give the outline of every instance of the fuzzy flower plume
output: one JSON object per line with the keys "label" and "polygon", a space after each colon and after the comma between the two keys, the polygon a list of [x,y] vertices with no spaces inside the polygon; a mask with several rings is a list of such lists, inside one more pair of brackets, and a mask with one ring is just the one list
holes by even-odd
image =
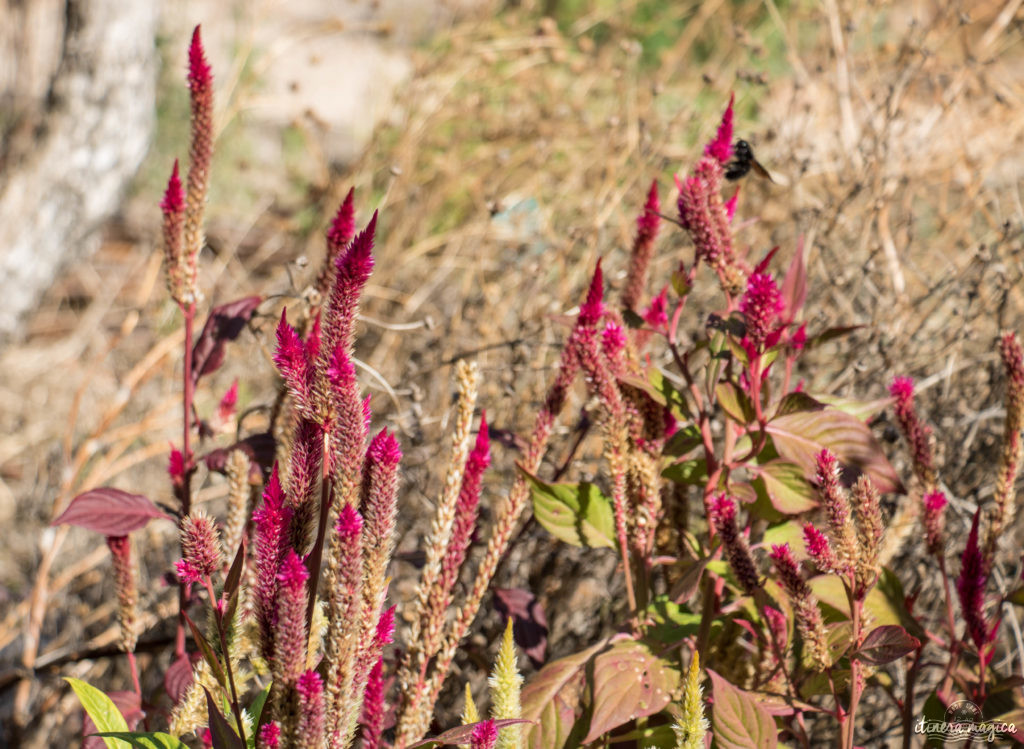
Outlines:
{"label": "fuzzy flower plume", "polygon": [[382,741],[383,727],[385,715],[385,684],[383,670],[383,658],[378,658],[370,672],[367,682],[363,704],[362,725],[362,739],[364,749],[380,749],[383,745]]}
{"label": "fuzzy flower plume", "polygon": [[633,246],[626,281],[621,298],[622,308],[629,310],[635,310],[643,294],[649,265],[653,252],[654,244],[660,224],[660,203],[656,179],[651,184],[644,208],[637,220],[637,231]]}
{"label": "fuzzy flower plume", "polygon": [[280,482],[277,464],[275,464],[263,494],[263,503],[253,514],[254,531],[255,579],[253,594],[253,607],[260,635],[260,650],[266,660],[271,660],[275,651],[274,642],[277,619],[276,601],[278,585],[277,575],[285,548],[292,512],[285,504],[285,497]]}
{"label": "fuzzy flower plume", "polygon": [[362,555],[363,519],[353,505],[343,505],[339,511],[331,553],[331,563],[328,569],[327,601],[328,605],[328,629],[325,641],[325,659],[327,663],[327,734],[333,736],[341,731],[342,713],[350,698],[354,677],[356,649],[361,628],[360,605],[363,568]]}
{"label": "fuzzy flower plume", "polygon": [[284,746],[297,746],[299,725],[302,716],[299,706],[302,697],[297,691],[297,686],[306,667],[307,655],[307,633],[305,620],[307,601],[306,581],[310,574],[294,549],[288,549],[281,563],[278,579],[279,584],[276,602],[277,624],[274,640],[274,657],[271,663],[271,672],[273,679],[271,703],[274,707],[274,716],[281,724]]}
{"label": "fuzzy flower plume", "polygon": [[724,290],[732,295],[742,289],[746,270],[735,256],[732,239],[730,211],[722,201],[721,190],[725,163],[731,155],[731,145],[733,112],[731,99],[715,137],[707,146],[693,173],[685,179],[676,178],[679,191],[678,207],[681,225],[690,235],[695,247],[696,260],[708,263],[717,274]]}
{"label": "fuzzy flower plume", "polygon": [[361,512],[364,520],[363,537],[363,565],[362,610],[364,632],[368,635],[374,631],[377,625],[385,593],[386,570],[394,548],[394,535],[397,510],[398,467],[402,454],[397,439],[385,429],[373,438],[368,448],[363,473],[363,485],[361,501]]}
{"label": "fuzzy flower plume", "polygon": [[961,606],[962,617],[966,625],[966,632],[980,652],[989,639],[983,612],[985,587],[988,575],[984,555],[978,541],[979,511],[975,513],[965,549],[961,558],[961,571],[956,583],[956,587]]}
{"label": "fuzzy flower plume", "polygon": [[880,572],[879,556],[881,543],[884,533],[884,528],[878,491],[866,474],[858,478],[851,492],[854,511],[858,551],[854,566],[855,576],[855,591],[858,597],[863,597],[877,580]]}
{"label": "fuzzy flower plume", "polygon": [[656,330],[664,330],[667,326],[669,321],[668,314],[668,285],[662,288],[659,294],[652,299],[650,304],[643,312],[643,319],[650,327]]}
{"label": "fuzzy flower plume", "polygon": [[323,352],[333,352],[339,346],[348,355],[351,351],[353,326],[360,296],[374,266],[372,252],[377,220],[376,211],[364,230],[355,236],[343,253],[338,254],[335,264],[334,280],[323,316],[324,326],[322,348]]}
{"label": "fuzzy flower plume", "polygon": [[279,749],[280,745],[280,736],[281,734],[279,725],[272,721],[264,724],[260,730],[259,735],[258,749]]}
{"label": "fuzzy flower plume", "polygon": [[1015,513],[1015,481],[1019,471],[1024,450],[1020,433],[1024,425],[1024,352],[1015,334],[1007,333],[1000,338],[999,351],[1007,376],[1007,391],[1006,395],[1003,445],[998,465],[994,499],[994,512],[991,519],[986,546],[986,558],[991,560],[997,542],[1004,529],[1012,524]]}
{"label": "fuzzy flower plume", "polygon": [[473,731],[470,738],[470,745],[471,749],[493,749],[498,746],[499,732],[493,719],[489,719],[479,723]]}
{"label": "fuzzy flower plume", "polygon": [[947,499],[942,491],[936,491],[925,495],[923,499],[924,514],[923,519],[926,535],[928,550],[932,555],[945,554],[943,534],[945,519],[945,509],[948,503]]}
{"label": "fuzzy flower plume", "polygon": [[185,217],[185,194],[179,174],[179,162],[175,160],[163,199],[160,204],[163,215],[163,238],[167,286],[172,299],[180,305],[184,305],[183,267],[183,232]]}
{"label": "fuzzy flower plume", "polygon": [[295,429],[291,454],[289,459],[288,496],[294,515],[291,528],[291,545],[298,550],[305,551],[309,545],[316,523],[321,465],[323,454],[323,440],[321,427],[307,419],[301,417]]}
{"label": "fuzzy flower plume", "polygon": [[226,559],[233,559],[242,541],[249,510],[250,487],[249,482],[251,461],[243,450],[232,450],[227,459],[225,468],[228,481],[228,511],[226,519],[223,540],[223,551]]}
{"label": "fuzzy flower plume", "polygon": [[763,351],[773,325],[785,307],[779,288],[770,274],[764,273],[752,273],[747,280],[747,288],[740,302],[740,308],[746,323],[746,336],[758,352]]}
{"label": "fuzzy flower plume", "polygon": [[294,397],[299,411],[307,416],[311,413],[312,403],[310,390],[312,378],[312,368],[307,356],[306,347],[296,331],[287,321],[287,309],[282,309],[281,319],[276,330],[277,345],[272,358],[290,393]]}
{"label": "fuzzy flower plume", "polygon": [[120,637],[119,644],[122,651],[128,653],[133,652],[137,641],[137,612],[138,594],[132,561],[130,539],[126,536],[107,536],[106,542],[111,553],[113,563],[115,587],[118,603],[118,615],[120,627]]}
{"label": "fuzzy flower plume", "polygon": [[812,524],[808,523],[804,527],[804,538],[808,556],[812,559],[820,571],[828,573],[834,572],[838,566],[837,560],[828,538],[823,534]]}
{"label": "fuzzy flower plume", "polygon": [[464,709],[461,718],[462,725],[467,725],[480,722],[480,716],[476,705],[473,699],[470,685],[467,681],[465,685],[465,692]]}
{"label": "fuzzy flower plume", "polygon": [[183,560],[200,578],[211,575],[222,566],[221,542],[218,529],[214,520],[202,510],[197,510],[183,520],[180,532]]}
{"label": "fuzzy flower plume", "polygon": [[702,688],[700,682],[700,667],[699,654],[694,651],[685,681],[681,715],[672,728],[676,738],[675,749],[705,749],[705,739],[709,726],[708,721],[704,715],[702,696]]}
{"label": "fuzzy flower plume", "polygon": [[732,144],[734,125],[734,105],[735,95],[732,94],[717,131],[714,139],[706,145],[704,154],[716,160],[723,165],[732,157]]}
{"label": "fuzzy flower plume", "polygon": [[331,287],[334,278],[336,263],[339,256],[352,239],[355,233],[354,200],[354,188],[350,188],[331,223],[326,235],[327,243],[327,254],[323,265],[317,278],[316,287],[322,298],[326,297]]}
{"label": "fuzzy flower plume", "polygon": [[185,304],[198,302],[197,272],[198,256],[204,242],[202,225],[213,149],[213,105],[212,72],[205,55],[199,25],[194,30],[189,51],[188,77],[191,111],[190,163],[186,183],[186,203],[183,235],[184,241],[183,289]]}
{"label": "fuzzy flower plume", "polygon": [[604,305],[603,301],[604,291],[602,262],[600,258],[597,263],[585,301],[580,308],[578,322],[579,326],[593,327],[604,314]]}
{"label": "fuzzy flower plume", "polygon": [[298,695],[299,717],[295,746],[299,749],[321,749],[324,743],[324,736],[325,714],[323,685],[320,677],[314,670],[307,670],[300,676],[296,685],[296,691]]}
{"label": "fuzzy flower plume", "polygon": [[914,406],[914,383],[910,377],[895,377],[888,390],[894,399],[894,411],[901,430],[911,449],[911,457],[914,471],[926,494],[937,490],[937,479],[930,444],[931,429],[919,419]]}
{"label": "fuzzy flower plume", "polygon": [[709,507],[709,518],[721,540],[731,567],[740,585],[746,593],[751,594],[760,587],[759,577],[745,539],[739,531],[736,521],[736,505],[730,497],[723,493],[713,499]]}
{"label": "fuzzy flower plume", "polygon": [[[521,708],[520,695],[523,678],[518,671],[516,650],[513,637],[513,620],[509,617],[492,673],[488,680],[492,699],[492,718],[497,719],[516,719],[521,717]],[[495,748],[500,749],[518,749],[520,745],[520,723],[501,728]]]}
{"label": "fuzzy flower plume", "polygon": [[824,448],[816,457],[819,491],[826,514],[829,534],[835,551],[838,566],[836,570],[848,575],[853,572],[858,553],[856,538],[849,499],[845,490],[840,483],[840,466],[836,456]]}
{"label": "fuzzy flower plume", "polygon": [[805,659],[808,665],[818,671],[823,671],[831,665],[831,661],[827,644],[827,638],[821,613],[816,600],[807,584],[802,577],[795,559],[788,544],[772,546],[771,558],[781,583],[789,598],[794,610],[798,628],[805,642]]}

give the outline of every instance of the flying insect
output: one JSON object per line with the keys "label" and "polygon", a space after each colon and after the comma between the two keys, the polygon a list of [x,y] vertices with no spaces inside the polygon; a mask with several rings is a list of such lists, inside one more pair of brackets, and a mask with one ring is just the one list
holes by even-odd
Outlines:
{"label": "flying insect", "polygon": [[754,173],[774,183],[775,181],[765,167],[757,161],[750,145],[747,141],[741,139],[736,141],[733,147],[733,158],[726,164],[725,171],[726,180],[735,181],[741,179],[753,170]]}

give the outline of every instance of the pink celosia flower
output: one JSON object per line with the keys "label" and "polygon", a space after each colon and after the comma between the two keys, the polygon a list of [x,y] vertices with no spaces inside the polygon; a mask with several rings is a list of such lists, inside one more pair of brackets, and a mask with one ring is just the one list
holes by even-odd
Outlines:
{"label": "pink celosia flower", "polygon": [[327,256],[317,280],[317,288],[322,295],[326,295],[330,289],[334,274],[335,265],[339,256],[354,236],[355,231],[354,208],[354,187],[350,189],[339,208],[327,232]]}
{"label": "pink celosia flower", "polygon": [[734,501],[723,493],[712,499],[709,509],[709,518],[721,540],[731,567],[740,585],[750,595],[760,587],[760,580],[752,559],[746,541],[740,533],[736,523],[736,507]]}
{"label": "pink celosia flower", "polygon": [[944,553],[942,533],[944,525],[944,511],[947,504],[947,499],[942,491],[937,491],[926,494],[923,498],[924,514],[923,521],[925,529],[928,549],[933,554]]}
{"label": "pink celosia flower", "polygon": [[289,463],[289,489],[288,493],[289,505],[293,511],[291,542],[292,547],[298,549],[306,549],[309,542],[309,536],[318,507],[318,491],[323,453],[323,431],[317,424],[305,418],[300,418],[294,433],[292,451]]}
{"label": "pink celosia flower", "polygon": [[287,309],[282,309],[281,318],[276,331],[277,344],[273,357],[274,362],[292,395],[296,398],[299,408],[308,412],[312,406],[309,389],[311,377],[310,365],[304,343],[287,321]]}
{"label": "pink celosia flower", "polygon": [[652,182],[644,208],[637,220],[637,231],[632,250],[627,278],[622,295],[622,306],[629,310],[634,310],[643,294],[648,268],[653,251],[654,242],[660,225],[660,203],[658,194],[657,181]]}
{"label": "pink celosia flower", "polygon": [[609,360],[614,361],[618,360],[626,346],[626,337],[623,328],[615,322],[609,321],[606,324],[602,332],[602,348]]}
{"label": "pink celosia flower", "polygon": [[179,162],[175,160],[165,193],[160,205],[163,215],[163,238],[167,283],[170,296],[180,304],[184,303],[183,292],[183,239],[185,194],[179,175]]}
{"label": "pink celosia flower", "polygon": [[183,234],[185,255],[183,270],[183,279],[185,303],[193,303],[197,297],[197,266],[198,256],[203,244],[202,218],[208,186],[213,146],[213,98],[211,69],[205,57],[199,25],[194,30],[189,50],[188,82],[190,93],[191,115],[190,162],[186,183],[186,210]]}
{"label": "pink celosia flower", "polygon": [[806,323],[799,326],[795,332],[791,335],[789,343],[792,348],[797,351],[802,350],[806,344],[807,339],[806,330]]}
{"label": "pink celosia flower", "polygon": [[650,304],[643,312],[643,318],[648,325],[656,330],[664,330],[668,323],[668,286],[665,286],[656,297],[653,298]]}
{"label": "pink celosia flower", "polygon": [[836,570],[845,573],[852,572],[854,563],[857,557],[857,549],[849,499],[845,490],[840,483],[840,468],[837,458],[827,449],[823,449],[816,457],[819,491],[828,522],[828,529],[834,548],[837,566]]}
{"label": "pink celosia flower", "polygon": [[229,422],[234,418],[238,397],[238,381],[236,378],[222,398],[218,406],[218,418],[222,424]]}
{"label": "pink celosia flower", "polygon": [[347,354],[352,348],[352,328],[361,292],[374,267],[372,252],[377,219],[376,211],[365,229],[350,242],[345,252],[339,254],[336,261],[334,282],[322,318],[326,327],[322,333],[326,351],[333,353],[338,346]]}
{"label": "pink celosia flower", "polygon": [[375,647],[382,648],[393,641],[395,626],[395,616],[396,606],[392,606],[382,611],[377,626],[374,638]]}
{"label": "pink celosia flower", "polygon": [[361,506],[364,523],[364,545],[369,550],[392,546],[397,507],[395,499],[398,479],[397,469],[402,455],[398,442],[394,435],[385,429],[378,433],[372,440],[367,450]]}
{"label": "pink celosia flower", "polygon": [[256,569],[254,588],[254,610],[260,632],[260,648],[265,659],[273,655],[273,643],[277,617],[275,605],[278,585],[277,576],[281,559],[288,536],[292,513],[291,509],[285,506],[285,497],[280,482],[276,462],[263,494],[263,503],[253,514]]}
{"label": "pink celosia flower", "polygon": [[821,571],[826,572],[834,572],[837,567],[837,560],[827,537],[815,528],[811,523],[804,524],[804,536],[807,553]]}
{"label": "pink celosia flower", "polygon": [[259,737],[259,749],[279,749],[280,743],[280,728],[277,722],[272,721],[263,725],[260,730]]}
{"label": "pink celosia flower", "polygon": [[929,440],[931,430],[919,419],[914,406],[914,383],[910,377],[895,377],[889,389],[895,401],[894,406],[895,415],[905,438],[910,445],[912,462],[915,474],[921,482],[926,493],[935,490],[937,482]]}
{"label": "pink celosia flower", "polygon": [[325,705],[323,684],[319,675],[313,670],[307,670],[300,676],[296,685],[296,690],[299,700],[299,718],[296,735],[302,747],[318,748],[323,746],[323,738],[325,723]]}
{"label": "pink celosia flower", "polygon": [[498,731],[494,719],[489,719],[479,723],[473,731],[471,735],[471,749],[493,749],[497,741],[498,735]]}
{"label": "pink celosia flower", "polygon": [[734,109],[735,94],[731,94],[729,103],[724,113],[715,137],[705,148],[705,155],[714,158],[723,165],[732,157],[732,148]]}
{"label": "pink celosia flower", "polygon": [[740,302],[740,308],[746,323],[746,336],[753,344],[756,351],[763,351],[768,337],[777,318],[784,309],[784,302],[778,287],[770,274],[760,273],[752,273],[747,280],[747,288]]}
{"label": "pink celosia flower", "polygon": [[131,555],[131,545],[128,536],[107,536],[106,541],[112,557],[116,595],[118,600],[118,615],[121,632],[120,645],[123,652],[129,653],[134,651],[137,639],[136,626],[136,614],[138,595]]}
{"label": "pink celosia flower", "polygon": [[779,578],[794,608],[795,617],[800,633],[804,639],[807,659],[817,670],[823,670],[831,665],[824,625],[821,613],[809,587],[800,574],[799,569],[788,544],[773,545],[770,556]]}
{"label": "pink celosia flower", "polygon": [[305,623],[307,596],[305,583],[310,574],[294,549],[288,549],[284,556],[277,576],[279,584],[276,601],[277,624],[274,639],[274,658],[272,664],[272,671],[275,679],[284,685],[295,685],[305,668],[306,658],[306,628]]}
{"label": "pink celosia flower", "polygon": [[185,473],[185,462],[182,452],[172,445],[169,456],[168,465],[168,473],[176,490],[184,485]]}
{"label": "pink celosia flower", "polygon": [[733,220],[737,207],[740,190],[738,186],[732,197],[725,203],[725,208],[727,216],[730,222]]}
{"label": "pink celosia flower", "polygon": [[362,722],[363,726],[362,740],[364,749],[379,749],[382,745],[382,737],[385,712],[385,685],[383,671],[383,658],[378,658],[368,677],[363,704]]}
{"label": "pink celosia flower", "polygon": [[970,636],[979,652],[988,641],[988,635],[983,612],[985,587],[987,580],[987,572],[983,552],[978,542],[979,509],[974,516],[964,552],[961,558],[961,571],[956,584],[963,619],[966,625],[966,635]]}
{"label": "pink celosia flower", "polygon": [[201,575],[200,571],[185,559],[180,559],[175,564],[177,576],[181,582],[188,584],[196,583],[201,579]]}
{"label": "pink celosia flower", "polygon": [[590,327],[596,324],[604,313],[603,297],[604,293],[603,283],[602,262],[599,258],[595,269],[585,302],[581,305],[578,320],[578,325]]}
{"label": "pink celosia flower", "polygon": [[181,544],[184,561],[202,577],[211,575],[220,568],[222,561],[221,545],[217,526],[213,519],[200,510],[193,513],[184,519],[181,528]]}

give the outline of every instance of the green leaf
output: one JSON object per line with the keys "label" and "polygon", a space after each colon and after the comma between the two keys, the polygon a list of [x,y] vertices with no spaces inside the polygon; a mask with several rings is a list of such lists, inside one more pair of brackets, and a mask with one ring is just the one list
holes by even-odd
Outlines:
{"label": "green leaf", "polygon": [[593,700],[589,730],[582,743],[587,744],[630,721],[658,713],[669,704],[672,691],[678,686],[680,674],[672,665],[656,657],[644,644],[634,641],[622,641],[595,657],[592,676]]}
{"label": "green leaf", "polygon": [[703,444],[703,440],[699,428],[691,424],[680,428],[670,437],[663,448],[663,455],[671,457],[682,457]]}
{"label": "green leaf", "polygon": [[899,617],[899,623],[912,635],[920,639],[926,638],[927,634],[918,621],[906,609],[906,597],[901,583],[897,575],[888,568],[883,566],[874,590],[878,591],[884,596],[892,610],[896,612]]}
{"label": "green leaf", "polygon": [[676,388],[663,374],[658,368],[651,367],[646,377],[624,377],[619,379],[621,383],[635,388],[645,393],[658,404],[670,410],[679,420],[686,421],[692,420],[690,409],[684,393]]}
{"label": "green leaf", "polygon": [[[98,732],[120,732],[127,733],[129,728],[125,719],[112,700],[105,693],[83,681],[72,677],[64,677],[75,692],[79,699],[84,709],[91,719]],[[121,749],[126,744],[117,738],[103,738],[104,742],[109,749]]]}
{"label": "green leaf", "polygon": [[759,478],[773,507],[779,512],[788,515],[797,515],[813,509],[818,505],[814,488],[805,478],[803,469],[795,463],[780,460],[767,462],[757,467]]}
{"label": "green leaf", "polygon": [[712,719],[715,742],[720,749],[750,749],[755,746],[761,749],[774,749],[777,745],[777,728],[774,720],[764,706],[751,695],[733,685],[711,669],[706,669],[712,680],[714,703]]}
{"label": "green leaf", "polygon": [[[839,577],[835,575],[819,575],[807,581],[816,598],[836,611],[842,616],[849,619],[850,615],[849,604],[843,584]],[[892,605],[883,593],[877,587],[870,590],[864,601],[865,610],[872,616],[871,622],[877,626],[886,625],[897,625],[901,623],[898,611]]]}
{"label": "green leaf", "polygon": [[571,545],[589,548],[616,548],[614,511],[611,500],[606,497],[592,484],[585,482],[574,484],[545,482],[518,466],[532,488],[533,512],[539,523],[555,537]]}
{"label": "green leaf", "polygon": [[835,454],[843,466],[867,473],[880,493],[902,493],[904,489],[895,470],[890,464],[870,430],[865,424],[849,414],[833,409],[820,411],[792,413],[771,420],[766,427],[780,456],[799,465],[808,479],[812,479],[816,471],[816,455],[826,448]]}
{"label": "green leaf", "polygon": [[138,732],[119,732],[103,732],[96,735],[105,739],[109,738],[123,740],[135,749],[188,749],[187,745],[174,736],[161,732],[152,732],[148,733]]}
{"label": "green leaf", "polygon": [[810,411],[819,411],[825,408],[824,403],[804,392],[792,392],[783,397],[779,403],[773,418],[777,418],[789,414]]}
{"label": "green leaf", "polygon": [[890,397],[868,401],[863,401],[831,395],[815,394],[814,399],[831,407],[849,414],[861,421],[866,422],[877,415],[890,405],[894,400]]}
{"label": "green leaf", "polygon": [[568,744],[574,726],[583,712],[583,696],[586,686],[586,667],[592,657],[608,645],[606,640],[585,650],[546,664],[521,691],[522,717],[533,721],[533,725],[524,731],[525,746],[531,749],[561,749]]}
{"label": "green leaf", "polygon": [[788,543],[795,559],[800,562],[807,558],[806,548],[803,530],[803,523],[795,520],[788,520],[772,526],[766,529],[762,540],[763,546],[768,550],[774,545],[780,545]]}
{"label": "green leaf", "polygon": [[[439,735],[431,738],[421,740],[409,745],[409,749],[422,749],[427,747],[457,745],[463,745],[468,744],[474,731],[481,722],[466,724],[450,729]],[[531,722],[524,719],[498,719],[494,721],[495,727],[500,729],[506,726]]]}
{"label": "green leaf", "polygon": [[256,696],[247,711],[252,719],[253,730],[250,735],[246,735],[247,743],[250,747],[255,747],[255,739],[263,725],[266,721],[263,720],[264,707],[269,696],[272,684],[267,684]]}
{"label": "green leaf", "polygon": [[826,342],[843,336],[864,327],[863,325],[854,325],[850,326],[841,326],[829,328],[822,332],[807,339],[805,345],[805,350],[810,350]]}
{"label": "green leaf", "polygon": [[687,485],[702,486],[706,483],[708,476],[705,458],[696,458],[671,464],[662,471],[662,476],[675,483]]}
{"label": "green leaf", "polygon": [[700,615],[687,610],[682,606],[674,602],[667,595],[658,595],[647,608],[646,613],[652,624],[647,631],[647,637],[660,643],[671,644],[680,642],[683,638],[696,634],[699,629],[701,619]]}
{"label": "green leaf", "polygon": [[731,382],[723,382],[717,386],[715,391],[718,404],[732,420],[740,424],[745,425],[752,423],[755,419],[755,410],[749,396]]}

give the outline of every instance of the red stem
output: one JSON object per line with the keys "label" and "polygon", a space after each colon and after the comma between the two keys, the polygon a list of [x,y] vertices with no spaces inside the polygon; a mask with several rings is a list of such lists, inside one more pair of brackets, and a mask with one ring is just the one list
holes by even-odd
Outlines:
{"label": "red stem", "polygon": [[134,689],[141,703],[142,697],[137,665],[134,651],[130,651],[126,653],[130,668]]}

